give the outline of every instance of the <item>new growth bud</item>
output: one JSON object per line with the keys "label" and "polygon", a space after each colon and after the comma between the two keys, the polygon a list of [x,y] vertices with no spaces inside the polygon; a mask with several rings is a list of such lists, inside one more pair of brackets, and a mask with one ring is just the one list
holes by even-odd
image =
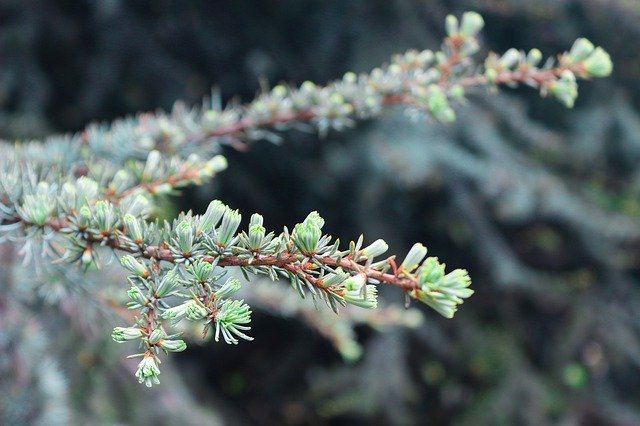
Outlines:
{"label": "new growth bud", "polygon": [[160,347],[167,352],[181,352],[185,350],[187,346],[184,340],[176,339],[178,340],[162,340],[159,344]]}
{"label": "new growth bud", "polygon": [[120,343],[131,340],[139,339],[142,335],[141,329],[136,327],[114,327],[113,331],[111,336],[114,341]]}
{"label": "new growth bud", "polygon": [[149,301],[147,298],[137,286],[133,286],[126,292],[131,301],[128,305],[130,309],[135,309],[141,307],[146,306]]}
{"label": "new growth bud", "polygon": [[547,88],[550,94],[556,98],[568,108],[572,108],[578,95],[578,88],[575,76],[571,71],[565,70],[558,80],[550,82]]}
{"label": "new growth bud", "polygon": [[156,285],[155,294],[157,298],[161,298],[169,296],[175,293],[182,283],[183,283],[177,268],[174,268],[166,273],[158,279],[156,279]]}
{"label": "new growth bud", "polygon": [[366,309],[375,309],[377,306],[377,288],[373,285],[367,285],[367,276],[362,273],[351,277],[344,281],[342,285],[344,289],[343,297],[346,302]]}
{"label": "new growth bud", "polygon": [[408,272],[412,272],[420,263],[423,260],[427,253],[427,248],[423,245],[419,243],[415,243],[412,247],[404,260],[401,265],[400,268]]}
{"label": "new growth bud", "polygon": [[613,65],[609,54],[600,47],[597,47],[589,57],[584,61],[584,65],[586,70],[590,76],[597,77],[605,77],[610,75],[613,69]]}
{"label": "new growth bud", "polygon": [[160,328],[156,328],[158,329],[153,330],[149,336],[148,339],[149,344],[154,345],[156,344],[165,337],[166,337],[166,333]]}
{"label": "new growth bud", "polygon": [[446,95],[440,87],[436,84],[429,86],[426,100],[429,112],[437,119],[442,122],[451,122],[455,120],[455,112],[450,106]]}
{"label": "new growth bud", "polygon": [[137,275],[141,277],[145,277],[149,275],[149,272],[145,266],[139,262],[131,255],[124,255],[120,261],[123,267]]}
{"label": "new growth bud", "polygon": [[223,246],[227,246],[231,242],[235,236],[237,230],[241,221],[241,217],[240,213],[236,210],[232,210],[227,208],[223,217],[222,222],[218,230],[218,243]]}
{"label": "new growth bud", "polygon": [[475,12],[465,12],[462,16],[459,33],[463,36],[468,37],[475,37],[484,26],[484,21],[481,15]]}
{"label": "new growth bud", "polygon": [[253,214],[251,218],[249,227],[248,238],[249,248],[252,250],[256,250],[260,249],[264,241],[266,231],[263,225],[263,219],[261,215],[257,214]]}
{"label": "new growth bud", "polygon": [[227,159],[221,155],[217,155],[212,158],[206,162],[201,172],[203,175],[203,177],[211,178],[220,172],[225,170],[228,166]]}
{"label": "new growth bud", "polygon": [[126,227],[126,231],[128,236],[137,244],[141,244],[144,240],[142,230],[139,221],[131,214],[126,214],[123,219]]}
{"label": "new growth bud", "polygon": [[175,231],[176,235],[176,241],[179,249],[182,254],[190,254],[193,248],[194,236],[194,231],[192,225],[189,221],[184,220],[178,224]]}
{"label": "new growth bud", "polygon": [[209,311],[205,307],[198,303],[192,302],[187,306],[185,314],[186,318],[191,321],[197,321],[204,318],[208,315]]}
{"label": "new growth bud", "polygon": [[220,220],[223,216],[227,208],[222,202],[218,200],[213,200],[209,205],[205,213],[200,217],[198,227],[201,232],[208,233],[215,228]]}
{"label": "new growth bud", "polygon": [[240,280],[234,277],[230,277],[220,289],[215,292],[216,297],[219,299],[224,299],[228,298],[237,292],[241,287]]}
{"label": "new growth bud", "polygon": [[135,374],[138,379],[139,383],[144,383],[147,387],[151,387],[155,384],[159,384],[160,382],[158,378],[160,371],[157,365],[156,358],[152,355],[145,355],[141,362],[139,363],[138,368]]}
{"label": "new growth bud", "polygon": [[574,43],[569,53],[569,56],[573,63],[578,63],[585,60],[591,55],[594,50],[594,45],[590,41],[585,38],[578,38]]}
{"label": "new growth bud", "polygon": [[445,20],[445,24],[446,32],[449,37],[452,37],[458,34],[458,20],[455,16],[451,15],[447,15]]}
{"label": "new growth bud", "polygon": [[388,249],[388,245],[383,239],[378,239],[368,246],[364,248],[361,252],[363,256],[369,259],[372,259],[385,253]]}
{"label": "new growth bud", "polygon": [[306,219],[302,223],[298,224],[294,227],[294,236],[293,234],[294,241],[302,253],[309,255],[314,254],[320,239],[322,237],[322,233],[321,229],[324,224],[324,220],[320,217],[318,213],[314,211],[308,215]]}

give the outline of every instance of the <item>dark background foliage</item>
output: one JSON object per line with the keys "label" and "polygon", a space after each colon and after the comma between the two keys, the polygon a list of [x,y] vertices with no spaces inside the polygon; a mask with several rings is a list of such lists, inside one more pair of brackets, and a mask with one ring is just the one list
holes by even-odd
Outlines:
{"label": "dark background foliage", "polygon": [[[459,120],[451,126],[412,120],[391,110],[382,120],[322,139],[299,131],[288,134],[280,147],[263,141],[245,153],[226,151],[231,167],[210,187],[189,190],[177,207],[201,211],[209,200],[216,197],[245,212],[260,211],[271,229],[294,224],[315,209],[327,219],[327,231],[345,240],[364,235],[389,241],[392,252],[403,254],[414,241],[423,241],[451,267],[469,268],[476,292],[452,321],[425,310],[426,322],[417,330],[396,330],[385,335],[359,328],[366,356],[354,365],[345,365],[330,344],[302,324],[256,312],[253,331],[256,341],[231,348],[210,343],[174,357],[197,404],[220,413],[228,424],[640,424],[640,294],[638,277],[640,246],[640,118],[638,111],[640,72],[640,4],[635,0],[391,0],[85,1],[3,0],[0,5],[0,135],[8,140],[38,138],[52,133],[80,131],[89,121],[107,120],[141,111],[170,108],[177,99],[195,105],[215,87],[227,101],[249,101],[260,88],[260,82],[323,83],[348,71],[369,71],[394,53],[411,48],[438,48],[446,14],[474,10],[485,16],[484,44],[490,50],[539,47],[546,55],[567,50],[577,37],[585,36],[610,52],[615,66],[612,78],[581,84],[579,99],[573,111],[524,89],[487,96],[482,90],[472,94],[471,103],[458,109]],[[137,423],[136,400],[125,402],[113,386],[103,402],[115,411],[87,407],[80,391],[70,405],[90,418]],[[77,356],[64,364],[71,371],[84,360]],[[144,398],[146,389],[138,388],[125,398]],[[384,297],[401,302],[399,294],[390,290]],[[167,376],[161,386],[172,386]]]}

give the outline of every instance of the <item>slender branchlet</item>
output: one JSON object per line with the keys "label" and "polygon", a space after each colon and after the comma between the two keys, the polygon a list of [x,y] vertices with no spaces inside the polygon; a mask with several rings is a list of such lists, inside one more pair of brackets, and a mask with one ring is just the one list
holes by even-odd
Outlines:
{"label": "slender branchlet", "polygon": [[250,339],[251,307],[235,296],[242,284],[230,271],[288,281],[300,295],[325,302],[334,311],[349,304],[368,309],[377,308],[377,286],[391,285],[449,319],[471,294],[469,274],[461,268],[449,272],[436,257],[427,257],[427,247],[416,243],[401,262],[385,254],[389,246],[381,239],[364,246],[362,237],[344,246],[323,232],[324,219],[315,211],[291,229],[268,233],[259,214],[252,215],[247,226],[241,226],[241,214],[218,200],[211,202],[203,215],[184,213],[171,222],[152,221],[156,196],[176,193],[182,187],[205,183],[228,166],[220,153],[223,144],[242,149],[259,140],[279,141],[279,133],[292,129],[312,129],[322,135],[331,130],[341,131],[358,120],[376,118],[387,107],[399,106],[422,112],[444,123],[455,120],[455,105],[463,102],[467,93],[476,87],[526,84],[572,108],[577,96],[577,79],[607,76],[613,70],[608,54],[585,39],[578,39],[570,50],[544,62],[540,50],[526,52],[511,49],[501,55],[489,53],[481,66],[474,57],[480,50],[477,35],[484,23],[477,13],[465,13],[460,20],[450,15],[446,22],[447,35],[440,51],[410,51],[393,57],[389,64],[365,74],[346,73],[343,78],[322,87],[306,81],[298,88],[280,85],[258,95],[250,104],[221,107],[218,101],[191,110],[177,104],[171,113],[144,114],[105,125],[93,125],[73,136],[53,137],[41,142],[0,145],[0,242],[21,243],[19,254],[41,266],[50,261],[75,263],[85,268],[98,264],[103,252],[115,253],[128,273],[127,307],[138,312],[132,325],[114,328],[112,336],[116,342],[139,341],[137,379],[148,386],[159,383],[159,354],[185,350],[186,344],[175,327],[181,320],[202,323],[202,333],[231,344]]}

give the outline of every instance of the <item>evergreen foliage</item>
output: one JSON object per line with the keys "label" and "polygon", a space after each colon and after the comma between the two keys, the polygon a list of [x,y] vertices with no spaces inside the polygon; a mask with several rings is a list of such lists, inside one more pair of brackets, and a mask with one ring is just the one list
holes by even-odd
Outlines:
{"label": "evergreen foliage", "polygon": [[[253,214],[244,228],[241,213],[215,199],[203,214],[183,213],[173,220],[159,220],[158,200],[191,185],[203,185],[228,167],[221,153],[224,145],[242,150],[260,141],[279,142],[282,132],[298,128],[323,134],[352,127],[356,121],[378,118],[389,107],[400,107],[420,118],[427,116],[445,123],[455,121],[457,106],[465,102],[467,93],[481,87],[528,85],[572,108],[577,96],[577,80],[608,76],[613,68],[607,52],[580,38],[569,51],[544,61],[540,50],[521,51],[511,48],[502,55],[490,53],[482,62],[476,58],[480,45],[477,36],[484,23],[477,13],[465,13],[460,20],[450,15],[446,21],[447,36],[440,51],[411,51],[393,57],[389,64],[365,74],[350,73],[323,87],[307,81],[298,88],[277,85],[246,105],[230,104],[224,107],[216,99],[200,108],[187,108],[178,103],[171,113],[144,114],[105,125],[92,125],[78,134],[0,146],[0,241],[13,248],[40,277],[59,273],[59,268],[74,265],[91,271],[116,257],[127,272],[127,288],[119,300],[135,313],[135,318],[113,307],[119,316],[132,322],[113,328],[112,339],[118,342],[138,341],[140,362],[134,376],[147,387],[159,383],[160,354],[185,350],[185,322],[202,325],[202,333],[231,344],[250,339],[251,308],[236,295],[244,286],[234,272],[287,280],[300,295],[322,301],[335,311],[346,305],[375,310],[379,285],[393,286],[451,319],[461,303],[473,293],[466,270],[445,271],[445,266],[420,243],[414,245],[400,263],[385,254],[389,245],[380,239],[365,246],[363,237],[344,246],[323,232],[324,220],[314,211],[301,222],[280,232],[267,232],[260,214]],[[64,304],[64,296],[56,298],[45,289],[46,296]],[[109,308],[108,302],[97,300],[101,308]],[[3,258],[10,259],[14,256],[8,248]],[[11,295],[8,282],[4,293]]]}

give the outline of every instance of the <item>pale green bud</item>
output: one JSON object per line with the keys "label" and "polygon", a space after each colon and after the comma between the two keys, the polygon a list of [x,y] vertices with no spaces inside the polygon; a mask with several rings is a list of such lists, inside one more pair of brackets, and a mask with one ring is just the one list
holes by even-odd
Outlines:
{"label": "pale green bud", "polygon": [[534,67],[538,65],[542,59],[543,57],[542,53],[539,49],[535,48],[529,51],[526,58],[526,61],[528,65]]}
{"label": "pale green bud", "polygon": [[427,106],[430,113],[437,119],[444,122],[448,122],[451,121],[451,114],[454,114],[453,119],[455,115],[449,106],[448,100],[446,95],[438,85],[432,85],[428,87],[427,100]]}
{"label": "pale green bud", "polygon": [[600,47],[597,47],[589,57],[584,61],[584,65],[586,70],[590,76],[597,77],[605,77],[610,75],[613,69],[613,65],[609,54]]}
{"label": "pale green bud", "polygon": [[184,340],[164,340],[160,342],[159,346],[164,350],[168,352],[180,352],[184,351],[187,347],[187,346]]}
{"label": "pale green bud", "polygon": [[221,155],[217,155],[212,158],[206,162],[202,170],[202,174],[206,177],[211,177],[224,170],[228,167],[228,163],[226,158]]}
{"label": "pale green bud", "polygon": [[402,55],[402,61],[406,63],[412,63],[416,61],[418,56],[418,52],[415,50],[409,50]]}
{"label": "pale green bud", "polygon": [[160,371],[158,367],[154,356],[146,355],[139,364],[135,375],[138,379],[140,383],[144,383],[148,387],[152,387],[153,384],[159,384],[160,382],[158,378]]}
{"label": "pale green bud", "polygon": [[167,183],[162,183],[153,187],[153,188],[152,192],[157,195],[164,195],[171,194],[173,190],[173,186],[171,184]]}
{"label": "pale green bud", "polygon": [[423,245],[419,243],[415,243],[412,247],[400,267],[406,271],[411,272],[417,267],[427,254],[427,248]]}
{"label": "pale green bud", "polygon": [[158,329],[153,330],[149,336],[148,339],[149,344],[154,345],[156,344],[166,337],[166,333],[160,328],[156,328]]}
{"label": "pale green bud", "polygon": [[193,229],[191,223],[186,220],[180,222],[177,226],[175,231],[177,244],[180,251],[184,254],[190,253],[193,247],[194,235]]}
{"label": "pale green bud", "polygon": [[569,53],[569,57],[573,63],[577,63],[582,61],[588,58],[593,52],[595,47],[588,39],[584,38],[578,38],[574,43]]}
{"label": "pale green bud", "polygon": [[351,72],[347,72],[343,77],[343,81],[346,83],[353,84],[357,82],[357,76],[355,73]]}
{"label": "pale green bud", "polygon": [[317,88],[317,87],[314,82],[308,81],[304,81],[300,87],[301,90],[307,92],[314,92]]}
{"label": "pale green bud", "polygon": [[428,257],[424,261],[420,267],[419,272],[419,279],[421,284],[434,283],[439,280],[444,276],[445,265],[440,263],[437,257]]}
{"label": "pale green bud", "polygon": [[121,343],[126,341],[138,339],[142,337],[142,332],[140,328],[132,327],[114,327],[111,337],[116,342]]}
{"label": "pale green bud", "polygon": [[113,205],[107,201],[101,200],[96,202],[93,217],[96,224],[99,230],[103,232],[110,232],[114,230],[117,220],[117,216]]}
{"label": "pale green bud", "polygon": [[88,227],[91,221],[92,215],[91,209],[87,206],[86,205],[81,207],[78,213],[78,215],[76,219],[77,221],[77,225],[84,228]]}
{"label": "pale green bud", "polygon": [[157,171],[159,167],[162,156],[160,152],[156,150],[153,150],[149,152],[143,173],[146,178],[153,176]]}
{"label": "pale green bud", "polygon": [[165,310],[160,314],[161,318],[165,320],[169,320],[175,323],[181,320],[185,316],[187,311],[191,305],[195,303],[194,301],[190,300],[179,305]]}
{"label": "pale green bud", "polygon": [[282,98],[283,98],[287,95],[288,91],[286,87],[282,85],[276,85],[272,90],[272,94],[277,97]]}
{"label": "pale green bud", "polygon": [[131,255],[124,255],[120,260],[123,267],[141,277],[145,277],[149,275],[149,272],[145,266],[139,262]]}
{"label": "pale green bud", "polygon": [[367,281],[367,276],[364,274],[357,274],[346,279],[341,285],[348,291],[360,291]]}
{"label": "pale green bud", "polygon": [[214,269],[213,265],[207,262],[198,259],[191,265],[187,266],[187,271],[192,275],[193,275],[196,281],[202,283],[208,281]]}
{"label": "pale green bud", "polygon": [[132,183],[133,179],[131,173],[126,170],[118,170],[114,176],[112,180],[110,185],[112,189],[116,191],[116,193],[120,193],[124,191],[130,187]]}
{"label": "pale green bud", "polygon": [[322,234],[321,228],[324,224],[324,220],[320,217],[318,213],[314,211],[308,215],[306,219],[301,223],[297,224],[294,228],[294,241],[301,251],[306,254],[314,254]]}
{"label": "pale green bud", "polygon": [[362,255],[369,259],[379,256],[385,253],[388,249],[388,245],[383,239],[378,239],[368,246],[362,249]]}
{"label": "pale green bud", "polygon": [[356,306],[367,309],[377,309],[377,287],[374,285],[364,285],[357,289],[349,290],[345,289],[344,296],[344,300],[349,303]]}
{"label": "pale green bud", "polygon": [[186,318],[191,321],[196,321],[204,318],[208,315],[208,311],[205,307],[198,303],[192,302],[187,307],[185,314]]}
{"label": "pale green bud", "polygon": [[521,52],[513,47],[505,52],[499,60],[499,63],[505,68],[510,69],[519,63],[522,58]]}
{"label": "pale green bud", "polygon": [[215,292],[217,299],[224,299],[228,298],[237,292],[241,287],[241,283],[239,279],[235,277],[228,278],[223,286]]}
{"label": "pale green bud", "polygon": [[123,219],[126,227],[126,231],[129,237],[137,244],[141,244],[144,240],[141,227],[139,222],[137,218],[131,214],[126,214]]}
{"label": "pale green bud", "polygon": [[305,222],[311,222],[315,224],[318,228],[322,229],[325,223],[324,219],[321,217],[317,211],[312,211],[314,212],[309,213],[307,217],[305,218]]}
{"label": "pale green bud", "polygon": [[50,201],[48,196],[41,194],[30,194],[25,196],[20,211],[21,216],[29,222],[39,226],[43,226],[55,210],[55,204]]}
{"label": "pale green bud", "polygon": [[478,33],[484,26],[484,21],[481,15],[475,12],[465,12],[462,16],[459,33],[466,37],[475,37]]}
{"label": "pale green bud", "polygon": [[161,277],[157,285],[155,292],[158,298],[162,298],[173,294],[176,289],[182,284],[177,268],[168,272]]}
{"label": "pale green bud", "polygon": [[304,222],[301,224],[296,225],[294,229],[297,245],[303,253],[309,254],[313,254],[322,235],[321,230],[312,222]]}
{"label": "pale green bud", "polygon": [[452,37],[458,34],[458,20],[455,16],[451,15],[447,15],[445,20],[445,24],[446,32],[449,37]]}
{"label": "pale green bud", "polygon": [[147,298],[137,286],[132,286],[127,292],[128,297],[130,298],[133,303],[130,305],[130,309],[146,306],[148,302]]}
{"label": "pale green bud", "polygon": [[222,219],[222,222],[218,230],[218,241],[220,245],[226,246],[232,241],[236,234],[238,228],[241,221],[241,214],[236,210],[232,210],[227,208],[225,213]]}
{"label": "pale green bud", "polygon": [[218,200],[213,200],[209,205],[205,213],[200,217],[199,222],[199,228],[202,232],[207,233],[211,231],[218,223],[223,216],[227,208],[222,202]]}
{"label": "pale green bud", "polygon": [[571,71],[565,70],[559,79],[553,82],[548,85],[548,91],[568,108],[572,108],[578,95],[578,86],[574,75]]}
{"label": "pale green bud", "polygon": [[249,237],[249,249],[256,250],[260,248],[264,240],[266,231],[263,225],[263,219],[261,215],[257,214],[253,214],[250,221],[248,237]]}

